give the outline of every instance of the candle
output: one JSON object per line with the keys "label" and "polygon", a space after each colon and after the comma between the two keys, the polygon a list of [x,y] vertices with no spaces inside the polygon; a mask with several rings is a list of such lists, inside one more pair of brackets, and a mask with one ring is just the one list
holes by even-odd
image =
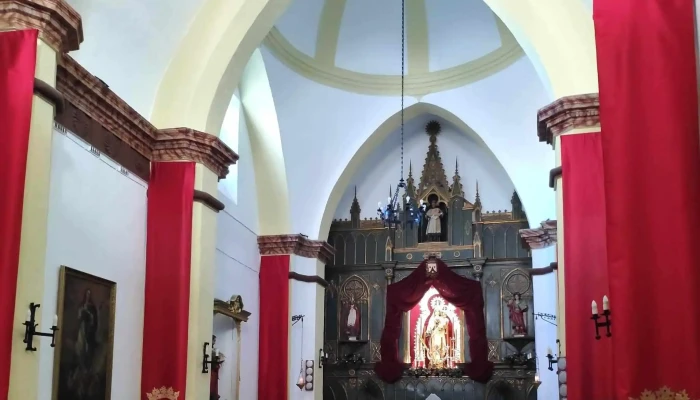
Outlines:
{"label": "candle", "polygon": [[547,351],[547,355],[551,355],[550,356],[554,353],[553,352],[550,346],[549,348],[548,346]]}
{"label": "candle", "polygon": [[592,313],[593,315],[597,315],[598,313],[598,307],[596,302],[594,301],[592,301]]}
{"label": "candle", "polygon": [[382,203],[380,202],[382,201],[378,202],[378,208],[381,208]]}
{"label": "candle", "polygon": [[53,327],[57,327],[58,323],[58,319],[57,315],[54,315],[53,319],[53,323],[52,325]]}
{"label": "candle", "polygon": [[410,196],[407,195],[406,198],[406,202],[409,202],[410,200]]}
{"label": "candle", "polygon": [[31,314],[30,310],[27,310],[26,315],[26,319],[24,320],[29,321],[31,320]]}
{"label": "candle", "polygon": [[603,298],[603,309],[604,311],[608,311],[609,309],[609,300],[607,296],[605,295]]}
{"label": "candle", "polygon": [[540,377],[538,371],[535,375],[534,380],[535,382],[539,382],[540,381]]}
{"label": "candle", "polygon": [[391,197],[388,197],[387,203],[390,204],[391,204]]}
{"label": "candle", "polygon": [[422,206],[424,202],[421,198],[420,203],[421,207]]}

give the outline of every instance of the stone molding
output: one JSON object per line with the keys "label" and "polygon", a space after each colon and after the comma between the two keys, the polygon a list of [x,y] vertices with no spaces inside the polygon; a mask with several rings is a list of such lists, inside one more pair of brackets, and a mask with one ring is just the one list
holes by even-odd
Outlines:
{"label": "stone molding", "polygon": [[0,0],[0,30],[6,30],[37,29],[41,38],[59,53],[66,53],[70,51],[78,50],[83,38],[82,21],[80,16],[65,0]]}
{"label": "stone molding", "polygon": [[538,123],[538,133],[539,141],[549,144],[553,144],[555,136],[572,129],[587,128],[598,126],[600,125],[599,111],[599,98],[597,93],[563,97],[539,110],[537,115]]}
{"label": "stone molding", "polygon": [[555,244],[557,241],[557,220],[548,220],[543,222],[539,228],[529,229],[520,229],[519,232],[523,245],[532,250],[545,248]]}
{"label": "stone molding", "polygon": [[[57,88],[64,96],[66,100],[98,124],[150,161],[178,161],[185,160],[199,162],[213,171],[222,179],[228,174],[228,167],[236,162],[239,157],[216,136],[188,128],[158,129],[109,89],[108,85],[90,73],[71,57],[63,53],[59,60],[57,79]],[[73,129],[81,130],[80,126]],[[82,135],[82,131],[75,134]]]}
{"label": "stone molding", "polygon": [[329,263],[335,253],[335,249],[325,241],[317,240],[311,240],[300,234],[292,234],[288,235],[280,235],[258,236],[258,245],[261,256],[270,255],[292,254],[308,258],[315,258],[325,263]]}

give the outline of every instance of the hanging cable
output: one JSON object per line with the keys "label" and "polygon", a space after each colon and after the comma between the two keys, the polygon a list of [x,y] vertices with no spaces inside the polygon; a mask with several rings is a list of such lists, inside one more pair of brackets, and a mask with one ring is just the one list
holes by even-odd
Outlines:
{"label": "hanging cable", "polygon": [[402,28],[401,39],[401,171],[400,182],[403,183],[404,171],[404,90],[405,68],[405,0],[402,0],[401,7],[401,24]]}

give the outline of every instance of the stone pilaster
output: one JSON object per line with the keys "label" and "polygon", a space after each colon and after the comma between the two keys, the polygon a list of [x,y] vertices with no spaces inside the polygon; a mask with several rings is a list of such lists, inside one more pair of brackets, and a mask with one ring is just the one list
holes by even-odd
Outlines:
{"label": "stone pilaster", "polygon": [[[14,326],[11,356],[11,365],[8,400],[37,399],[40,375],[39,370],[40,352],[47,351],[49,342],[37,339],[37,352],[27,352],[22,342],[24,330],[23,324],[29,303],[41,303],[44,296],[45,269],[51,160],[51,144],[54,116],[59,104],[55,102],[61,95],[53,96],[53,101],[45,96],[38,96],[37,83],[47,91],[52,91],[56,84],[57,62],[60,53],[78,49],[83,37],[81,18],[64,0],[13,0],[0,2],[0,31],[9,30],[35,29],[39,31],[35,76],[35,95],[33,99],[26,172],[20,248],[14,318],[10,323]],[[37,312],[37,321],[45,330],[56,311],[39,308]]]}

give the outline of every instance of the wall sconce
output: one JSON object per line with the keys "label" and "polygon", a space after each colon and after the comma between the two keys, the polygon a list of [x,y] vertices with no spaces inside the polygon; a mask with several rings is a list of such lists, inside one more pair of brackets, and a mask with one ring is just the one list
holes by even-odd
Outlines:
{"label": "wall sconce", "polygon": [[598,307],[596,301],[592,301],[592,315],[591,319],[594,321],[595,329],[595,339],[597,340],[601,339],[599,332],[599,328],[604,327],[606,328],[606,337],[612,337],[610,328],[612,323],[610,318],[611,314],[609,307],[609,300],[607,296],[603,296],[603,312],[602,316],[606,319],[602,322],[598,322],[598,319],[602,317],[598,313]]}
{"label": "wall sconce", "polygon": [[23,324],[25,327],[25,334],[23,342],[26,344],[26,351],[36,351],[38,348],[33,347],[33,340],[35,336],[51,337],[51,347],[55,347],[55,335],[58,330],[57,323],[58,317],[54,316],[52,327],[50,329],[52,333],[45,333],[37,331],[36,329],[38,325],[35,320],[35,315],[36,309],[40,307],[40,304],[30,303],[28,312],[27,310],[26,320]]}
{"label": "wall sconce", "polygon": [[213,368],[220,365],[224,362],[220,360],[220,359],[218,350],[215,350],[212,360],[209,360],[210,357],[207,351],[208,347],[210,343],[206,341],[203,346],[203,354],[202,373],[209,373],[209,365],[212,365]]}
{"label": "wall sconce", "polygon": [[323,349],[319,349],[319,368],[322,369],[325,362],[326,364],[328,360],[328,353],[324,352]]}
{"label": "wall sconce", "polygon": [[[559,358],[558,355],[554,355],[551,348],[547,348],[547,356],[549,367],[548,365],[548,370],[553,371],[553,365],[557,363]],[[556,342],[558,346],[559,351],[558,352],[560,355],[561,351],[561,344],[559,339],[557,339]]]}

